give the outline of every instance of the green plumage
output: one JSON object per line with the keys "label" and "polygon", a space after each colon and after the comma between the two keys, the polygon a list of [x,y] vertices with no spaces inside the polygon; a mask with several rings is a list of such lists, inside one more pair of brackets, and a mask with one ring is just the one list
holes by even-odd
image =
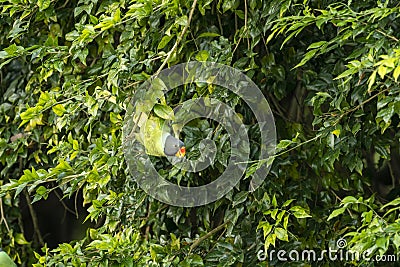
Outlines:
{"label": "green plumage", "polygon": [[143,135],[144,137],[144,145],[146,149],[147,154],[155,156],[165,156],[164,151],[164,149],[165,135],[169,133],[163,131],[164,124],[164,120],[160,118],[154,116],[150,116],[146,122],[145,127],[140,130],[144,129]]}
{"label": "green plumage", "polygon": [[164,120],[158,117],[154,116],[150,116],[148,117],[143,114],[141,115],[145,118],[140,118],[138,122],[138,126],[140,127],[140,132],[138,137],[136,138],[145,146],[147,155],[160,156],[165,156],[164,149],[164,144],[166,136],[169,134],[167,131],[163,131],[164,125]]}
{"label": "green plumage", "polygon": [[0,252],[0,267],[15,267],[17,266],[13,261],[6,253],[7,252],[1,251]]}

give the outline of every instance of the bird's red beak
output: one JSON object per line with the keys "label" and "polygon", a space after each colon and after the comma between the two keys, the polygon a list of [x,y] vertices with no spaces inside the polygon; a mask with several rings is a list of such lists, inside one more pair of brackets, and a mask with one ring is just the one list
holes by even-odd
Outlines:
{"label": "bird's red beak", "polygon": [[181,147],[178,151],[175,156],[179,158],[183,158],[185,156],[186,152],[186,151],[185,147]]}

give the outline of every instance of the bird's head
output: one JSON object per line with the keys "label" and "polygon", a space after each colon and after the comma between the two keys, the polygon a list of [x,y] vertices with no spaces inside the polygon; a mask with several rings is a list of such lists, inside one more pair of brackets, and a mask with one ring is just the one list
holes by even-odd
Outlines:
{"label": "bird's head", "polygon": [[165,141],[164,147],[164,151],[165,155],[170,156],[175,156],[179,158],[183,158],[185,156],[186,152],[186,150],[183,142],[180,140],[171,135],[168,135]]}

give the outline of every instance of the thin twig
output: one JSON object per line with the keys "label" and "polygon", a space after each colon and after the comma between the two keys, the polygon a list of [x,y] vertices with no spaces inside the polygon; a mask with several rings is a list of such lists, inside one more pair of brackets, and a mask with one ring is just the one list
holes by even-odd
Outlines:
{"label": "thin twig", "polygon": [[218,242],[222,237],[225,233],[226,231],[226,227],[221,233],[216,240],[215,244],[211,247],[207,253],[208,256],[208,253],[214,250],[217,245]]}
{"label": "thin twig", "polygon": [[244,28],[247,29],[247,0],[245,0],[244,3],[245,7],[244,16],[244,21],[245,19],[244,24]]}
{"label": "thin twig", "polygon": [[237,15],[235,12],[235,32],[239,31],[238,30],[238,24]]}
{"label": "thin twig", "polygon": [[194,11],[197,3],[197,0],[194,0],[190,11],[187,23],[182,31],[180,35],[178,35],[177,39],[174,45],[171,50],[167,53],[167,57],[166,58],[161,65],[154,75],[155,76],[157,76],[162,70],[168,62],[172,55],[174,53],[182,39],[188,29],[193,16]]}
{"label": "thin twig", "polygon": [[[174,53],[190,25],[197,2],[197,0],[194,0],[193,4],[192,4],[187,23],[182,31],[180,35],[178,35],[177,39],[174,45],[171,50],[167,53],[167,56],[159,68],[154,74],[153,77],[156,77],[163,69],[168,62],[172,55]],[[131,139],[137,127],[136,123],[131,131],[131,133],[126,137]],[[138,119],[139,122],[141,118],[143,113],[143,112],[140,112]]]}
{"label": "thin twig", "polygon": [[304,145],[317,139],[321,137],[322,135],[323,134],[319,134],[314,137],[299,144],[289,149],[283,151],[279,153],[269,157],[265,159],[261,159],[248,161],[237,162],[234,164],[243,164],[258,163],[263,161],[266,162],[272,157],[275,158],[283,155]]}
{"label": "thin twig", "polygon": [[35,210],[33,208],[29,194],[26,190],[24,192],[26,200],[30,213],[31,216],[34,229],[34,233],[35,232],[39,242],[41,246],[44,246],[44,242],[39,228],[39,224],[37,218]]}
{"label": "thin twig", "polygon": [[[148,241],[150,230],[150,225],[147,225],[145,229],[145,240]],[[148,202],[147,205],[147,211],[146,220],[147,222],[150,216],[151,212],[150,202]]]}
{"label": "thin twig", "polygon": [[322,136],[322,134],[318,134],[318,135],[297,145],[296,146],[282,152],[275,155],[273,156],[276,157],[277,157],[287,153],[300,147],[301,146],[302,146],[317,139]]}
{"label": "thin twig", "polygon": [[235,53],[238,47],[239,46],[242,39],[242,36],[240,36],[238,41],[235,47],[232,52],[232,55]]}
{"label": "thin twig", "polygon": [[60,195],[55,189],[54,192],[57,197],[63,206],[65,210],[71,213],[71,214],[76,215],[74,211],[69,208],[63,201],[62,196],[60,196]]}
{"label": "thin twig", "polygon": [[336,123],[335,126],[338,122],[339,124],[340,119],[347,115],[348,114],[357,110],[367,103],[371,101],[375,98],[381,94],[390,90],[392,88],[387,88],[381,91],[369,98],[364,101],[355,107],[350,109],[345,112],[341,114],[340,115],[339,119]]}
{"label": "thin twig", "polygon": [[378,29],[374,29],[379,33],[380,33],[385,36],[397,42],[399,42],[399,38],[398,40],[397,38],[382,31]]}
{"label": "thin twig", "polygon": [[226,222],[218,226],[203,236],[198,239],[190,246],[189,253],[190,254],[192,250],[196,248],[200,243],[214,234],[219,231],[227,225],[231,221],[226,221]]}
{"label": "thin twig", "polygon": [[221,36],[223,36],[223,28],[219,12],[217,10],[217,18],[220,29]]}
{"label": "thin twig", "polygon": [[10,230],[4,215],[3,205],[3,201],[1,197],[0,200],[0,210],[1,214],[0,225],[3,221],[6,227],[8,232],[10,232]]}
{"label": "thin twig", "polygon": [[79,215],[77,205],[77,199],[79,191],[79,187],[75,194],[74,202],[74,206],[76,217],[76,219],[79,219]]}
{"label": "thin twig", "polygon": [[56,9],[61,9],[65,8],[69,1],[70,0],[66,0],[64,4],[58,8]]}
{"label": "thin twig", "polygon": [[124,88],[123,86],[123,90],[125,90],[130,87],[134,86],[141,83],[143,81],[134,81],[136,82],[128,83]]}
{"label": "thin twig", "polygon": [[342,200],[332,189],[331,191],[335,196],[337,200],[339,200],[340,203]]}
{"label": "thin twig", "polygon": [[[335,190],[330,190],[331,194],[332,192],[334,196],[335,194],[336,199],[340,201],[338,202],[342,202],[342,199],[333,191]],[[353,215],[350,209],[346,209],[350,216],[353,218]]]}
{"label": "thin twig", "polygon": [[[244,3],[245,7],[244,16],[244,32],[248,31],[247,30],[247,24],[248,16],[247,12],[248,14],[247,0],[245,0]],[[247,38],[248,50],[250,50],[250,40],[251,39]]]}

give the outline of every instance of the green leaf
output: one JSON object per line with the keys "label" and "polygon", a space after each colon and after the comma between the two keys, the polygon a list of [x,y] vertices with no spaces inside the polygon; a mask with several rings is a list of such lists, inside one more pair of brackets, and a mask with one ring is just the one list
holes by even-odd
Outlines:
{"label": "green leaf", "polygon": [[397,232],[394,236],[393,240],[393,244],[395,245],[397,251],[399,250],[400,246],[400,234],[398,233]]}
{"label": "green leaf", "polygon": [[195,58],[197,59],[195,60],[202,61],[207,61],[207,60],[209,56],[209,55],[208,51],[204,50],[202,50],[198,52]]}
{"label": "green leaf", "polygon": [[279,211],[279,209],[273,209],[270,214],[272,219],[276,220],[276,216]]}
{"label": "green leaf", "polygon": [[281,140],[276,147],[278,149],[284,149],[288,147],[289,145],[293,143],[291,140]]}
{"label": "green leaf", "polygon": [[166,120],[174,120],[174,112],[172,108],[166,105],[156,104],[153,109],[155,114],[159,117]]}
{"label": "green leaf", "polygon": [[35,107],[31,107],[29,108],[25,111],[20,114],[21,119],[24,120],[28,121],[33,118],[37,116],[38,115],[37,112],[37,108]]}
{"label": "green leaf", "polygon": [[73,57],[73,59],[79,58],[80,62],[86,66],[86,59],[88,55],[89,51],[88,52],[88,48],[83,48],[85,49],[80,49],[76,51]]}
{"label": "green leaf", "polygon": [[74,30],[75,31],[70,32],[65,35],[65,40],[69,41],[73,41],[79,37],[79,35],[78,31]]}
{"label": "green leaf", "polygon": [[284,229],[287,229],[289,219],[289,215],[287,212],[286,215],[285,214],[283,225]]}
{"label": "green leaf", "polygon": [[183,15],[183,16],[179,18],[176,20],[175,19],[175,23],[182,26],[186,26],[188,22],[188,17],[185,15]]}
{"label": "green leaf", "polygon": [[314,57],[314,56],[318,51],[318,49],[313,49],[306,53],[302,59],[299,64],[296,65],[293,69],[297,68],[304,65],[306,63],[312,58]]}
{"label": "green leaf", "polygon": [[358,203],[358,201],[355,197],[351,196],[347,196],[341,201],[341,205],[345,205]]}
{"label": "green leaf", "polygon": [[25,189],[28,183],[29,182],[26,182],[19,184],[16,189],[15,192],[15,197],[14,195],[15,199],[22,191],[23,190]]}
{"label": "green leaf", "polygon": [[54,106],[53,105],[52,109],[55,114],[61,117],[66,111],[66,110],[62,104],[58,104]]}
{"label": "green leaf", "polygon": [[265,248],[267,251],[268,247],[272,244],[275,248],[275,244],[276,238],[277,237],[275,233],[270,233],[267,237],[265,243]]}
{"label": "green leaf", "polygon": [[283,205],[281,206],[284,207],[288,206],[296,199],[290,199],[286,201],[285,201]]}
{"label": "green leaf", "polygon": [[397,198],[390,202],[384,205],[380,208],[381,211],[390,206],[399,206],[400,204],[400,197]]}
{"label": "green leaf", "polygon": [[375,82],[376,78],[377,71],[375,70],[368,79],[368,92],[371,92],[371,89]]}
{"label": "green leaf", "polygon": [[376,151],[382,158],[387,159],[389,158],[389,151],[388,147],[383,146],[381,143],[376,143],[374,146],[374,148]]}
{"label": "green leaf", "polygon": [[386,76],[387,71],[387,67],[383,65],[380,65],[378,68],[377,72],[382,80],[383,79],[384,79],[385,74]]}
{"label": "green leaf", "polygon": [[231,0],[224,0],[222,6],[223,12],[221,13],[224,13],[229,10],[235,9],[239,3],[239,1]]}
{"label": "green leaf", "polygon": [[244,203],[242,202],[246,201],[247,197],[249,193],[248,191],[242,191],[238,193],[234,196],[232,204],[233,208],[234,207],[239,204]]}
{"label": "green leaf", "polygon": [[394,114],[394,106],[391,102],[387,108],[384,108],[379,111],[376,116],[378,122],[378,118],[380,118],[386,123],[388,123],[391,119]]}
{"label": "green leaf", "polygon": [[211,37],[219,37],[220,35],[221,34],[210,32],[203,32],[205,33],[201,33],[198,37],[198,38]]}
{"label": "green leaf", "polygon": [[186,259],[182,262],[178,264],[180,265],[177,266],[181,267],[204,266],[203,260],[202,257],[196,254],[192,254],[185,258]]}
{"label": "green leaf", "polygon": [[41,92],[38,103],[38,105],[46,106],[44,105],[49,104],[50,100],[51,100],[51,96],[50,96],[49,92]]}
{"label": "green leaf", "polygon": [[358,69],[356,68],[351,68],[341,73],[341,74],[334,78],[334,80],[342,79],[352,75],[357,72],[358,72]]}
{"label": "green leaf", "polygon": [[47,188],[43,186],[39,186],[36,190],[36,193],[43,196],[44,195],[47,193]]}
{"label": "green leaf", "polygon": [[75,152],[71,153],[70,158],[70,160],[72,160],[76,158],[79,153],[79,151],[73,151]]}
{"label": "green leaf", "polygon": [[334,210],[329,216],[327,220],[328,221],[342,214],[346,209],[345,207],[341,207],[341,208]]}
{"label": "green leaf", "polygon": [[159,44],[158,45],[157,49],[163,49],[170,41],[174,36],[172,35],[168,36],[170,35],[165,35],[161,40]]}
{"label": "green leaf", "polygon": [[77,150],[75,151],[79,150],[79,144],[77,140],[73,140],[72,144],[73,146],[73,150]]}
{"label": "green leaf", "polygon": [[281,210],[277,216],[275,225],[276,225],[280,223],[283,217],[287,212],[285,210]]}
{"label": "green leaf", "polygon": [[393,73],[393,77],[397,83],[397,80],[400,74],[400,65],[396,67]]}
{"label": "green leaf", "polygon": [[288,234],[286,230],[280,227],[276,227],[278,228],[275,228],[274,232],[277,238],[283,241],[288,241]]}
{"label": "green leaf", "polygon": [[16,243],[20,245],[28,245],[29,243],[25,238],[23,234],[21,233],[17,233],[14,238]]}
{"label": "green leaf", "polygon": [[120,8],[117,8],[114,14],[113,19],[114,23],[117,23],[121,21],[121,13]]}
{"label": "green leaf", "polygon": [[52,169],[52,173],[59,173],[73,171],[73,169],[66,161],[62,160],[60,160],[60,162],[56,167]]}
{"label": "green leaf", "polygon": [[121,122],[122,122],[122,118],[121,115],[113,112],[111,112],[110,115],[110,120],[113,124],[117,124]]}
{"label": "green leaf", "polygon": [[270,225],[270,223],[266,221],[260,221],[257,228],[258,229],[262,228],[263,232],[264,238],[270,233],[272,229],[272,225]]}
{"label": "green leaf", "polygon": [[50,6],[51,0],[38,0],[37,2],[38,8],[39,6],[39,11],[42,11],[46,9]]}
{"label": "green leaf", "polygon": [[4,59],[9,57],[7,52],[5,51],[0,51],[0,59]]}
{"label": "green leaf", "polygon": [[170,233],[171,239],[171,248],[175,250],[179,250],[180,248],[180,239],[176,237],[176,235],[172,233]]}
{"label": "green leaf", "polygon": [[376,241],[376,245],[378,248],[382,248],[385,252],[387,250],[389,242],[389,238],[391,237],[388,236],[381,236],[383,237],[379,237]]}
{"label": "green leaf", "polygon": [[21,46],[18,46],[14,44],[10,45],[9,47],[5,48],[4,49],[5,53],[6,51],[9,56],[15,56],[20,55],[18,54],[24,50],[25,49]]}
{"label": "green leaf", "polygon": [[302,218],[312,217],[312,216],[308,214],[304,208],[300,206],[294,206],[290,208],[290,211],[292,211],[294,216],[299,219]]}
{"label": "green leaf", "polygon": [[5,66],[10,63],[13,59],[14,58],[9,58],[11,59],[8,59],[4,61],[0,64],[0,70]]}
{"label": "green leaf", "polygon": [[368,223],[367,224],[371,222],[373,217],[373,211],[371,210],[367,212],[363,212],[362,215],[363,219],[364,217],[364,223]]}
{"label": "green leaf", "polygon": [[327,41],[320,41],[318,42],[312,43],[307,49],[307,50],[311,49],[315,49],[318,48],[327,43]]}
{"label": "green leaf", "polygon": [[98,103],[95,103],[95,104],[89,107],[88,112],[90,115],[95,116],[96,116],[98,111],[99,107]]}
{"label": "green leaf", "polygon": [[277,203],[276,196],[274,195],[271,203],[273,207],[277,207]]}

